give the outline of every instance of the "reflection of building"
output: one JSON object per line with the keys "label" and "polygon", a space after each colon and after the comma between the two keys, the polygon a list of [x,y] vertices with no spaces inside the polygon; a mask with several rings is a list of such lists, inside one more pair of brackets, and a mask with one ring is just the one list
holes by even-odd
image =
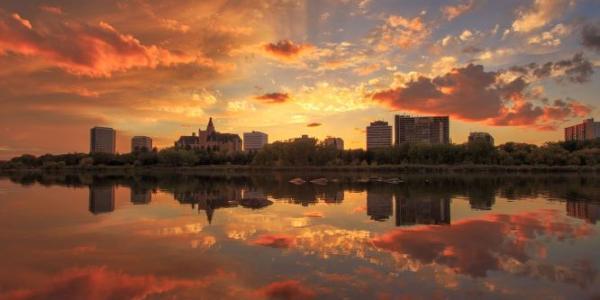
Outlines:
{"label": "reflection of building", "polygon": [[266,133],[255,131],[251,131],[253,132],[247,132],[243,134],[243,139],[244,151],[256,151],[261,149],[266,145],[268,144],[268,136]]}
{"label": "reflection of building", "polygon": [[395,115],[395,144],[399,145],[403,143],[416,143],[439,144],[449,144],[449,116],[414,117],[403,115]]}
{"label": "reflection of building", "polygon": [[131,152],[146,150],[150,151],[151,149],[152,151],[152,140],[150,137],[144,136],[134,136],[131,140]]}
{"label": "reflection of building", "polygon": [[323,145],[324,145],[327,147],[334,147],[338,150],[344,150],[344,143],[343,139],[334,137],[328,137],[323,141]]}
{"label": "reflection of building", "polygon": [[236,134],[226,133],[218,133],[216,130],[210,117],[206,130],[199,130],[198,135],[192,132],[192,136],[181,136],[178,141],[175,142],[175,146],[179,148],[210,150],[228,152],[234,152],[241,151],[242,146],[240,137]]}
{"label": "reflection of building", "polygon": [[485,132],[472,132],[469,134],[468,141],[470,143],[485,143],[489,144],[493,146],[494,144],[494,139],[489,133]]}
{"label": "reflection of building", "polygon": [[565,141],[580,141],[593,139],[600,138],[600,122],[594,122],[594,118],[584,120],[581,124],[577,124],[566,128],[564,130],[565,137]]}
{"label": "reflection of building", "polygon": [[421,197],[416,198],[412,197],[410,198],[399,196],[396,200],[396,226],[420,224],[450,224],[451,219],[450,212],[450,198],[435,198],[431,196],[427,198]]}
{"label": "reflection of building", "polygon": [[390,193],[386,193],[371,191],[367,191],[367,215],[371,217],[372,220],[381,221],[387,220],[389,218],[393,215],[393,195]]}
{"label": "reflection of building", "polygon": [[389,123],[382,121],[376,121],[371,123],[366,129],[367,150],[379,148],[386,148],[392,146],[392,127],[387,124]]}
{"label": "reflection of building", "polygon": [[220,187],[198,191],[182,192],[175,192],[175,199],[182,203],[187,203],[192,204],[192,208],[198,207],[198,210],[204,210],[206,213],[209,225],[212,222],[214,211],[219,208],[234,207],[238,205],[241,199],[241,191],[239,188],[232,186],[220,186]]}
{"label": "reflection of building", "polygon": [[95,127],[90,130],[90,153],[107,153],[114,154],[116,151],[116,132],[114,129],[105,127]]}
{"label": "reflection of building", "polygon": [[322,194],[320,198],[326,203],[342,203],[344,199],[344,194],[343,190],[330,190],[328,189]]}
{"label": "reflection of building", "polygon": [[585,220],[590,223],[595,224],[600,218],[600,203],[583,202],[571,201],[566,202],[566,207],[567,215],[573,217]]}
{"label": "reflection of building", "polygon": [[131,188],[131,194],[130,199],[131,203],[136,204],[147,204],[151,202],[151,190],[142,188],[137,188],[133,186]]}
{"label": "reflection of building", "polygon": [[89,211],[95,214],[110,212],[114,211],[115,190],[113,185],[91,185],[89,188]]}

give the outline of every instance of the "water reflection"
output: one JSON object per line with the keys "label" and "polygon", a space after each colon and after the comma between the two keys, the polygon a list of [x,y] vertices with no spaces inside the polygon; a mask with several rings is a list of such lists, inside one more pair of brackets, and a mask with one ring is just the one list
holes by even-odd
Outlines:
{"label": "water reflection", "polygon": [[[367,181],[351,176],[308,174],[302,177],[309,179],[327,176],[330,181],[325,185],[311,184],[295,185],[287,182],[298,174],[271,174],[260,176],[238,176],[39,174],[15,174],[9,177],[12,183],[0,180],[0,251],[5,254],[0,257],[0,299],[25,299],[48,298],[72,299],[133,298],[225,299],[384,298],[589,298],[600,294],[600,267],[598,225],[600,214],[600,178],[591,176],[405,176],[401,183],[376,179]],[[44,210],[36,199],[44,200]]]}
{"label": "water reflection", "polygon": [[89,211],[94,214],[106,213],[114,211],[115,205],[115,189],[114,185],[104,184],[98,184],[96,185],[91,185],[89,188]]}

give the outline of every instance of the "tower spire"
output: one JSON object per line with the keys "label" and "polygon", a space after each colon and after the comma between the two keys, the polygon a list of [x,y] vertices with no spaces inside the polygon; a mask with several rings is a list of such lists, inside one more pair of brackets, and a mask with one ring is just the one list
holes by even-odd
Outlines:
{"label": "tower spire", "polygon": [[213,124],[212,117],[210,117],[209,120],[209,122],[207,126],[207,131],[209,134],[215,132],[215,129]]}

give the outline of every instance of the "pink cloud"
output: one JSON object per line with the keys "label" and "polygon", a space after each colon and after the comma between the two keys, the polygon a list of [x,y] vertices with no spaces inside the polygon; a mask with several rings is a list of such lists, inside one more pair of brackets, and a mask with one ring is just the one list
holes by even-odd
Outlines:
{"label": "pink cloud", "polygon": [[145,45],[133,36],[121,33],[104,21],[95,25],[91,25],[74,21],[61,22],[56,26],[32,26],[30,21],[23,18],[17,14],[10,16],[0,9],[0,52],[12,52],[18,54],[43,58],[48,64],[58,67],[74,74],[96,77],[108,77],[114,72],[123,71],[135,68],[155,68],[159,66],[169,66],[179,64],[198,63],[204,65],[210,65],[211,61],[207,59],[169,50],[153,45]]}

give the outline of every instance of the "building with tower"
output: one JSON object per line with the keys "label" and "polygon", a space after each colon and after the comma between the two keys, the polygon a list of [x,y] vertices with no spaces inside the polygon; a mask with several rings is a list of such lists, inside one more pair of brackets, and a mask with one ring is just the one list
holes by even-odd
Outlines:
{"label": "building with tower", "polygon": [[178,141],[175,142],[175,147],[189,149],[194,149],[215,151],[228,153],[241,151],[242,145],[242,141],[239,135],[230,133],[221,133],[216,131],[212,118],[211,117],[205,130],[198,129],[198,134],[194,133],[190,136],[181,136]]}

